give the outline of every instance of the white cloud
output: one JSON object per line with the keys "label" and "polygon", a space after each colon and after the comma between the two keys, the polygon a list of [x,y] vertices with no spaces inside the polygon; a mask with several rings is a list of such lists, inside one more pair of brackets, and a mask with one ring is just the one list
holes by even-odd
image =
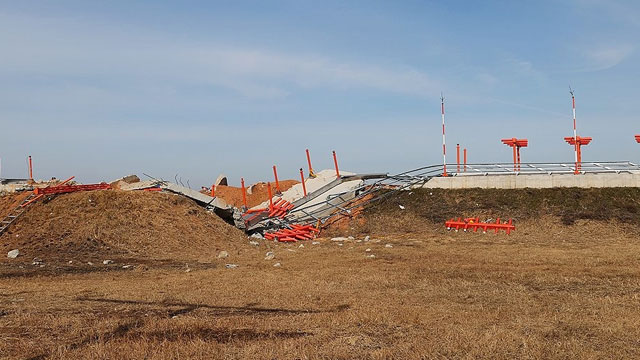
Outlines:
{"label": "white cloud", "polygon": [[604,14],[610,18],[614,23],[624,23],[633,26],[640,26],[640,7],[638,1],[634,0],[623,1],[609,0],[574,0],[574,2],[579,8],[596,11],[599,15]]}
{"label": "white cloud", "polygon": [[423,72],[404,66],[382,66],[366,63],[343,61],[323,55],[310,55],[216,44],[207,44],[188,42],[176,42],[165,34],[148,34],[135,29],[116,29],[78,22],[72,19],[59,19],[12,16],[0,13],[0,45],[4,52],[0,59],[0,75],[4,72],[13,76],[32,75],[118,79],[126,83],[132,83],[164,81],[177,84],[200,84],[218,86],[232,90],[249,97],[270,98],[284,97],[297,88],[365,89],[404,94],[423,97],[438,92],[440,87],[432,78]]}
{"label": "white cloud", "polygon": [[609,69],[616,66],[622,62],[634,52],[634,46],[627,44],[622,44],[620,45],[609,45],[597,48],[591,49],[585,52],[585,56],[589,64],[583,71],[599,71]]}

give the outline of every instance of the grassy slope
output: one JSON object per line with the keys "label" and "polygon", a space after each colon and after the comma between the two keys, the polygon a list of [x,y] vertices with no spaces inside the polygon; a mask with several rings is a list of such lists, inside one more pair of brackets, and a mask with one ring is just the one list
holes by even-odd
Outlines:
{"label": "grassy slope", "polygon": [[[640,226],[640,188],[622,188],[588,189],[569,188],[567,189],[529,189],[513,190],[491,189],[465,189],[459,190],[423,189],[401,192],[367,208],[365,215],[368,220],[364,229],[375,230],[384,227],[393,229],[418,230],[427,222],[433,224],[440,224],[451,218],[478,216],[482,219],[492,218],[513,219],[517,222],[531,221],[543,218],[558,218],[565,225],[571,225],[582,219],[603,221],[607,222],[614,221],[626,224]],[[400,204],[406,209],[401,210]]]}

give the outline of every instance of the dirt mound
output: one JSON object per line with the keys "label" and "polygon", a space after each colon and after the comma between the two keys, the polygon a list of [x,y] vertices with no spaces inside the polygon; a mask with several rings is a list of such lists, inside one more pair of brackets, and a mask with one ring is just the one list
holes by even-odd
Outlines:
{"label": "dirt mound", "polygon": [[246,239],[243,233],[184,197],[169,194],[142,192],[129,192],[109,190],[68,194],[35,204],[0,237],[0,248],[5,253],[12,249],[19,249],[26,259],[37,257],[51,261],[87,260],[105,259],[109,257],[157,259],[213,259],[219,250],[234,251]]}
{"label": "dirt mound", "polygon": [[4,195],[0,197],[0,218],[4,218],[13,210],[25,199],[32,193],[30,192],[23,192],[21,193]]}
{"label": "dirt mound", "polygon": [[[228,204],[232,206],[239,207],[243,206],[242,192],[241,188],[230,186],[218,185],[220,186],[216,186],[215,194],[222,199]],[[268,200],[268,190],[267,183],[262,182],[252,185],[250,189],[247,189],[247,199],[248,207],[250,208],[260,204]],[[293,186],[299,183],[297,180],[284,180],[279,182],[280,190],[284,192]],[[275,184],[273,182],[271,185],[273,195],[276,194]]]}
{"label": "dirt mound", "polygon": [[558,224],[567,226],[582,221],[614,222],[640,228],[640,188],[595,188],[591,189],[571,188],[557,188],[555,189],[518,189],[514,190],[496,189],[461,189],[457,190],[435,189],[419,189],[397,193],[382,201],[372,204],[366,208],[364,224],[351,224],[361,231],[388,232],[422,231],[435,225],[441,227],[447,219],[462,217],[479,217],[483,220],[500,218],[505,219],[511,218],[521,224],[525,221],[539,222],[543,219],[557,219]]}

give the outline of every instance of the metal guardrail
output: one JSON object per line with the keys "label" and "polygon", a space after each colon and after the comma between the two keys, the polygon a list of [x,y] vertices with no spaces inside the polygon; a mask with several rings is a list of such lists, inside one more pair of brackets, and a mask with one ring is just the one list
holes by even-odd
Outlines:
{"label": "metal guardrail", "polygon": [[[276,227],[285,227],[291,224],[310,223],[318,222],[324,223],[337,216],[348,214],[355,208],[366,206],[393,195],[399,191],[408,190],[424,184],[433,178],[443,176],[443,164],[423,167],[392,175],[381,174],[376,177],[366,179],[363,185],[348,192],[355,193],[355,197],[346,197],[349,199],[338,202],[334,201],[347,194],[334,194],[322,202],[307,206],[303,204],[295,208],[283,219],[271,219]],[[640,174],[640,165],[627,161],[609,161],[607,162],[583,162],[579,168],[579,174],[575,175],[575,163],[521,163],[519,169],[514,169],[513,163],[466,164],[468,171],[464,172],[464,165],[460,165],[461,172],[449,172],[447,176],[456,177],[461,176],[536,175],[571,174],[577,176],[584,174],[621,173]],[[447,164],[448,169],[457,170],[457,164]],[[328,206],[336,210],[326,216]]]}
{"label": "metal guardrail", "polygon": [[[504,175],[510,174],[517,175],[533,175],[540,174],[544,175],[561,174],[575,174],[575,163],[524,163],[520,164],[516,167],[511,163],[488,163],[486,164],[467,164],[465,172],[464,165],[460,165],[461,171],[449,173],[451,176]],[[578,167],[579,174],[619,173],[640,173],[640,165],[626,161],[616,161],[614,162],[582,162]]]}

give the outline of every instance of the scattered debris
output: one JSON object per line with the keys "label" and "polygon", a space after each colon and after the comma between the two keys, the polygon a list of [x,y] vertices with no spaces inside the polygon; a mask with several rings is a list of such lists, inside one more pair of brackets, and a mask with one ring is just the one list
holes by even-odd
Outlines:
{"label": "scattered debris", "polygon": [[280,267],[281,265],[281,263],[277,262],[279,263],[276,263],[272,266],[276,267]]}
{"label": "scattered debris", "polygon": [[229,257],[229,253],[226,251],[220,251],[218,255],[218,258],[221,259]]}
{"label": "scattered debris", "polygon": [[238,267],[238,265],[236,264],[227,264],[224,266],[228,269],[234,269]]}
{"label": "scattered debris", "polygon": [[259,246],[260,244],[259,242],[255,241],[249,241],[249,244],[255,246]]}
{"label": "scattered debris", "polygon": [[368,248],[364,251],[367,252],[371,252],[372,251],[371,248]]}
{"label": "scattered debris", "polygon": [[273,260],[275,258],[275,254],[274,253],[270,251],[271,252],[267,252],[265,256],[265,260]]}
{"label": "scattered debris", "polygon": [[366,237],[365,235],[364,242],[366,242],[370,241],[370,237],[368,234]]}
{"label": "scattered debris", "polygon": [[92,266],[95,264],[92,262],[87,262],[87,265]]}
{"label": "scattered debris", "polygon": [[277,240],[281,242],[295,242],[299,240],[304,240],[313,239],[320,230],[310,225],[294,225],[296,224],[290,226],[290,229],[282,229],[277,231],[264,233],[265,238],[271,240]]}
{"label": "scattered debris", "polygon": [[258,233],[254,233],[249,237],[257,239],[264,240],[265,238],[262,234]]}
{"label": "scattered debris", "polygon": [[41,259],[37,257],[35,257],[32,262],[32,265],[37,266],[42,266],[44,265],[44,261]]}
{"label": "scattered debris", "polygon": [[376,257],[374,254],[369,254],[371,255],[367,255],[366,258],[371,258],[372,259]]}
{"label": "scattered debris", "polygon": [[113,264],[114,262],[111,260],[104,260],[103,263],[105,265]]}
{"label": "scattered debris", "polygon": [[17,258],[20,254],[19,250],[17,249],[13,249],[15,250],[12,250],[7,253],[7,257],[11,259],[13,259]]}
{"label": "scattered debris", "polygon": [[330,239],[332,240],[330,241],[339,242],[346,241],[349,239],[345,237],[335,237]]}
{"label": "scattered debris", "polygon": [[385,248],[392,248],[393,247],[392,244],[387,244],[386,243]]}
{"label": "scattered debris", "polygon": [[129,269],[134,267],[134,265],[130,265],[131,264],[127,265],[123,265],[122,268],[125,269]]}
{"label": "scattered debris", "polygon": [[398,205],[401,210],[404,210],[406,208],[402,205]]}
{"label": "scattered debris", "polygon": [[313,241],[312,244],[313,245],[318,245],[321,243],[317,241]]}

